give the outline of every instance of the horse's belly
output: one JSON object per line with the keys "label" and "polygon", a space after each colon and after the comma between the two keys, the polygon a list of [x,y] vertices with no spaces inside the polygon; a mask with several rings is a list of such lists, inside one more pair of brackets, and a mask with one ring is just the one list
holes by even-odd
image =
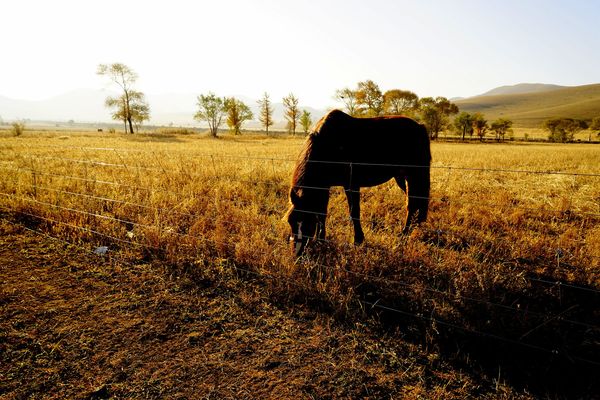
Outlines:
{"label": "horse's belly", "polygon": [[396,168],[392,168],[385,166],[368,166],[356,168],[352,172],[350,181],[352,186],[357,187],[370,187],[380,185],[395,177],[403,175],[403,172]]}

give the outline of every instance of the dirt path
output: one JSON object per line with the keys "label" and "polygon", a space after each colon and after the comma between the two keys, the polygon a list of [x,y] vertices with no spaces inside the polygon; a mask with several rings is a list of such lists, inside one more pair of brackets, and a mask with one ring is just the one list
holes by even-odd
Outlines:
{"label": "dirt path", "polygon": [[199,398],[278,398],[410,398],[519,397],[509,388],[452,367],[435,354],[427,353],[419,346],[401,341],[396,337],[384,337],[366,323],[349,326],[332,320],[329,316],[295,306],[291,309],[278,308],[264,296],[259,283],[238,279],[223,281],[199,280],[184,276],[172,276],[155,266],[118,264],[0,220],[0,399],[39,398],[167,398],[176,399]]}

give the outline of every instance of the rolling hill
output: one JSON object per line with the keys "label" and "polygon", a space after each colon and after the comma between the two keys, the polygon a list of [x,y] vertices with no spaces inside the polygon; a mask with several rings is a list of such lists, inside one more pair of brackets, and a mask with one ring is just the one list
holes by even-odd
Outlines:
{"label": "rolling hill", "polygon": [[482,112],[490,121],[501,117],[510,119],[514,121],[515,126],[530,127],[538,127],[547,119],[557,117],[569,117],[589,120],[600,115],[600,84],[595,84],[571,87],[565,87],[553,85],[529,84],[523,84],[510,87],[503,87],[495,89],[482,95],[455,101],[461,111],[471,112]]}

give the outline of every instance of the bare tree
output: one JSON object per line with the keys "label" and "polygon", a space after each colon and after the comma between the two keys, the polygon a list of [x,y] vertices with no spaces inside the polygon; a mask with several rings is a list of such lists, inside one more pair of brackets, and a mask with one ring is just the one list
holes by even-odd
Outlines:
{"label": "bare tree", "polygon": [[[122,102],[123,118],[129,125],[129,132],[133,134],[133,116],[131,111],[133,98],[131,93],[134,92],[133,86],[138,77],[136,73],[130,68],[124,64],[118,63],[114,63],[112,64],[100,64],[97,69],[97,74],[103,76],[107,76],[111,81],[119,86],[123,92],[122,97]],[[116,104],[113,100],[109,101],[105,104]],[[126,133],[127,131],[127,124],[126,126]]]}
{"label": "bare tree", "polygon": [[356,91],[346,88],[336,91],[335,95],[335,99],[343,103],[344,103],[347,113],[352,116],[358,116],[359,112],[359,108],[357,100],[357,96]]}
{"label": "bare tree", "polygon": [[283,102],[285,109],[284,115],[287,121],[288,133],[290,132],[295,135],[298,122],[300,115],[298,106],[299,100],[291,92],[287,97],[283,98]]}
{"label": "bare tree", "polygon": [[273,116],[273,109],[271,106],[271,102],[268,93],[265,92],[262,99],[258,100],[259,110],[259,120],[266,130],[267,136],[269,132],[269,126],[274,125]]}

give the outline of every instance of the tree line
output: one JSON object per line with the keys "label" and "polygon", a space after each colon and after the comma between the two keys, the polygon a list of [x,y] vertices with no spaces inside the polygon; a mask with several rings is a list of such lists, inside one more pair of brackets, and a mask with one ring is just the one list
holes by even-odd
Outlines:
{"label": "tree line", "polygon": [[492,122],[488,122],[482,113],[474,113],[460,112],[458,106],[446,98],[441,96],[420,98],[413,92],[409,90],[393,89],[383,92],[376,83],[371,80],[359,81],[355,89],[345,88],[336,91],[334,98],[344,104],[346,112],[355,117],[373,117],[385,115],[402,115],[410,117],[424,124],[427,128],[431,139],[437,139],[440,133],[447,130],[452,131],[464,140],[467,136],[472,137],[474,133],[482,141],[487,133],[493,132],[497,141],[503,141],[508,133],[512,132],[512,121],[501,118]]}
{"label": "tree line", "polygon": [[[403,115],[414,119],[424,124],[427,128],[431,139],[437,139],[440,133],[448,130],[461,137],[462,140],[476,136],[482,141],[487,134],[493,134],[497,141],[504,141],[507,135],[512,135],[513,120],[501,118],[489,122],[482,113],[460,112],[458,106],[442,96],[420,98],[411,90],[393,89],[383,92],[377,84],[371,80],[359,81],[354,89],[346,87],[335,91],[334,98],[344,105],[345,111],[351,116],[361,118],[389,115]],[[138,131],[143,122],[150,119],[150,108],[143,93],[133,88],[138,76],[132,69],[120,63],[98,65],[97,74],[108,78],[121,89],[121,95],[117,97],[108,97],[105,102],[106,107],[113,109],[112,118],[124,122],[125,133]],[[245,122],[253,119],[254,115],[249,106],[240,100],[233,97],[219,97],[210,91],[197,97],[197,111],[193,117],[208,124],[211,136],[216,137],[220,127],[224,121],[234,135],[239,135]],[[600,133],[600,117],[596,117],[589,124],[585,121],[569,118],[556,118],[545,121],[542,126],[549,132],[548,140],[556,142],[565,142],[572,141],[576,133],[589,128],[591,141],[592,131]],[[288,133],[295,135],[300,126],[306,135],[312,124],[311,112],[299,109],[299,99],[291,93],[282,99]],[[258,101],[258,119],[267,134],[274,123],[272,102],[267,92]]]}

